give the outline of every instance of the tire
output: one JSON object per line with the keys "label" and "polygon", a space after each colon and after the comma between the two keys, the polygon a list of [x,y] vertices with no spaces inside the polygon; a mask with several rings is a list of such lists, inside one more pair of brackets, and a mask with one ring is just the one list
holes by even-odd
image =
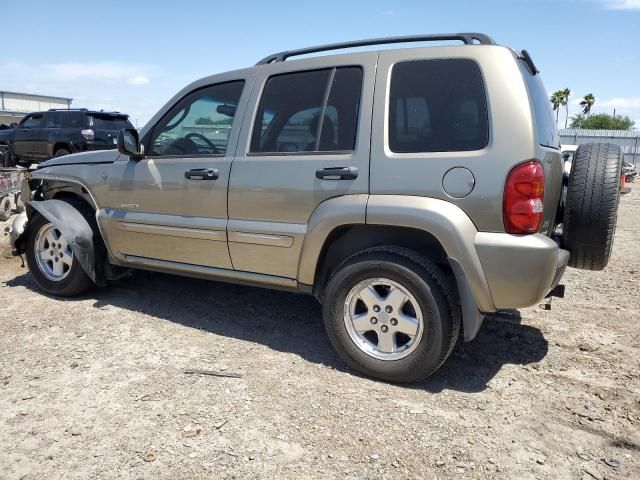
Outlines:
{"label": "tire", "polygon": [[12,214],[11,203],[9,197],[4,197],[0,202],[0,221],[4,221],[8,220],[11,216]]}
{"label": "tire", "polygon": [[617,212],[620,194],[621,165],[622,165],[620,148],[614,144],[593,143],[580,145],[576,151],[568,183],[563,225],[562,244],[570,253],[569,266],[580,269],[591,270],[603,270],[608,263],[612,248],[617,218]]}
{"label": "tire", "polygon": [[6,145],[2,145],[0,148],[0,166],[7,168],[11,168],[16,166],[16,159],[15,159],[10,146]]}
{"label": "tire", "polygon": [[[418,381],[431,375],[443,364],[455,345],[460,328],[461,315],[456,291],[435,264],[410,250],[398,247],[388,246],[369,248],[350,257],[337,267],[332,274],[323,293],[323,313],[325,328],[331,342],[342,359],[353,369],[365,375],[386,381],[402,383]],[[373,287],[377,294],[387,295],[381,301],[381,305],[366,305],[355,292],[372,282],[380,282]],[[385,310],[385,305],[390,306],[391,288],[396,289],[407,297],[403,312]],[[393,315],[404,318],[415,318],[420,326],[413,338],[400,332],[401,326]],[[397,352],[384,348],[382,339],[385,331],[393,337],[392,348],[405,349]],[[365,331],[374,320],[370,316],[375,316],[376,323],[370,327],[378,332],[357,333],[358,324]],[[365,322],[356,324],[351,318],[360,318],[364,304],[366,308]],[[371,291],[367,288],[363,294]]]}
{"label": "tire", "polygon": [[[30,271],[37,285],[44,291],[55,296],[66,297],[72,297],[83,293],[94,287],[95,285],[82,268],[78,260],[72,257],[72,263],[62,278],[56,279],[46,275],[45,268],[36,259],[36,249],[38,249],[39,235],[48,229],[54,228],[52,224],[43,216],[36,213],[29,223],[29,227],[25,249],[26,260]],[[52,250],[55,254],[59,252],[68,255],[68,251]],[[61,263],[60,256],[55,263]],[[51,262],[53,266],[53,260]]]}
{"label": "tire", "polygon": [[64,156],[70,154],[70,150],[69,152],[66,148],[58,148],[60,149],[56,150],[54,156],[55,158]]}

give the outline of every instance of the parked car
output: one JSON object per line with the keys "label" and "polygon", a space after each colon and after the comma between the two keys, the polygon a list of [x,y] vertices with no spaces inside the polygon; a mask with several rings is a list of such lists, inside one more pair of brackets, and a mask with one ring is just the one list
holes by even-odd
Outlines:
{"label": "parked car", "polygon": [[27,115],[17,124],[12,124],[11,128],[0,130],[0,146],[10,147],[3,152],[1,166],[9,167],[19,164],[30,164],[40,162],[52,158],[78,152],[109,149],[115,149],[118,131],[125,128],[133,128],[128,119],[128,115],[117,112],[94,111],[85,109],[68,109],[53,110],[31,113]]}
{"label": "parked car", "polygon": [[14,208],[18,212],[22,212],[24,208],[24,204],[21,199],[21,181],[24,170],[16,168],[9,169],[0,167],[0,221],[6,221],[12,216]]}
{"label": "parked car", "polygon": [[[48,294],[71,297],[117,278],[129,269],[144,269],[310,293],[322,303],[325,327],[331,341],[348,366],[367,375],[394,382],[416,381],[435,372],[451,352],[461,331],[467,342],[475,337],[487,312],[533,305],[548,295],[561,295],[560,280],[567,266],[597,270],[606,266],[614,234],[619,183],[604,180],[620,176],[620,150],[612,144],[586,144],[577,149],[569,182],[566,209],[559,209],[563,179],[563,163],[554,116],[540,76],[529,54],[498,45],[486,35],[471,33],[377,39],[294,50],[271,55],[253,67],[206,77],[181,90],[152,118],[140,134],[131,128],[120,131],[117,151],[79,153],[44,162],[31,176],[22,195],[31,199],[26,214],[17,217],[10,233],[15,254],[24,253],[35,282]],[[296,56],[347,48],[393,43],[459,40],[459,45],[351,53],[289,60]],[[553,235],[563,222],[562,236]]]}

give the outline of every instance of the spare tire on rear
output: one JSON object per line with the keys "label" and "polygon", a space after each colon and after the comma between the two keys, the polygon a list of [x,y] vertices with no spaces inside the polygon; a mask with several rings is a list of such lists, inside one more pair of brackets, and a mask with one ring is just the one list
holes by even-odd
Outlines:
{"label": "spare tire on rear", "polygon": [[607,265],[611,252],[615,230],[620,192],[621,167],[622,163],[620,148],[615,144],[592,143],[579,145],[574,157],[568,183],[564,215],[562,239],[563,247],[570,251],[569,266],[580,269],[593,270],[602,270]]}

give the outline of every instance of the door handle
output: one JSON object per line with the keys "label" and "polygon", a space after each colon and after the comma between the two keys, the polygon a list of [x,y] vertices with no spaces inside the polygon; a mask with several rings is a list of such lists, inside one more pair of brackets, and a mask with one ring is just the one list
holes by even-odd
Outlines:
{"label": "door handle", "polygon": [[324,168],[316,170],[316,178],[320,179],[333,180],[355,180],[358,176],[358,171],[356,167],[332,167],[328,168]]}
{"label": "door handle", "polygon": [[212,168],[207,169],[201,168],[203,169],[193,169],[185,171],[185,178],[192,180],[215,180],[219,178],[219,169],[210,169]]}

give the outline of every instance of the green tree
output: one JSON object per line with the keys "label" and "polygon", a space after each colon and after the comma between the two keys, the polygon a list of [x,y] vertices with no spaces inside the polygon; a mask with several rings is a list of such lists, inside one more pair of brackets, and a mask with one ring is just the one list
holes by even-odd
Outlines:
{"label": "green tree", "polygon": [[559,110],[562,105],[562,92],[563,91],[559,90],[553,93],[550,98],[551,104],[552,102],[553,109],[556,113],[556,125],[558,122]]}
{"label": "green tree", "polygon": [[586,95],[585,95],[579,104],[582,109],[582,114],[588,116],[589,116],[590,113],[593,106],[595,102],[595,97],[590,93]]}
{"label": "green tree", "polygon": [[569,99],[571,92],[569,88],[565,88],[561,90],[562,100],[562,104],[565,108],[565,129],[567,128],[568,118],[568,105]]}
{"label": "green tree", "polygon": [[601,114],[594,114],[587,117],[585,114],[577,114],[571,118],[571,128],[599,129],[604,130],[631,130],[636,123],[627,116],[614,116],[604,113]]}
{"label": "green tree", "polygon": [[209,117],[199,117],[199,118],[195,120],[195,124],[198,125],[214,125],[214,121]]}

